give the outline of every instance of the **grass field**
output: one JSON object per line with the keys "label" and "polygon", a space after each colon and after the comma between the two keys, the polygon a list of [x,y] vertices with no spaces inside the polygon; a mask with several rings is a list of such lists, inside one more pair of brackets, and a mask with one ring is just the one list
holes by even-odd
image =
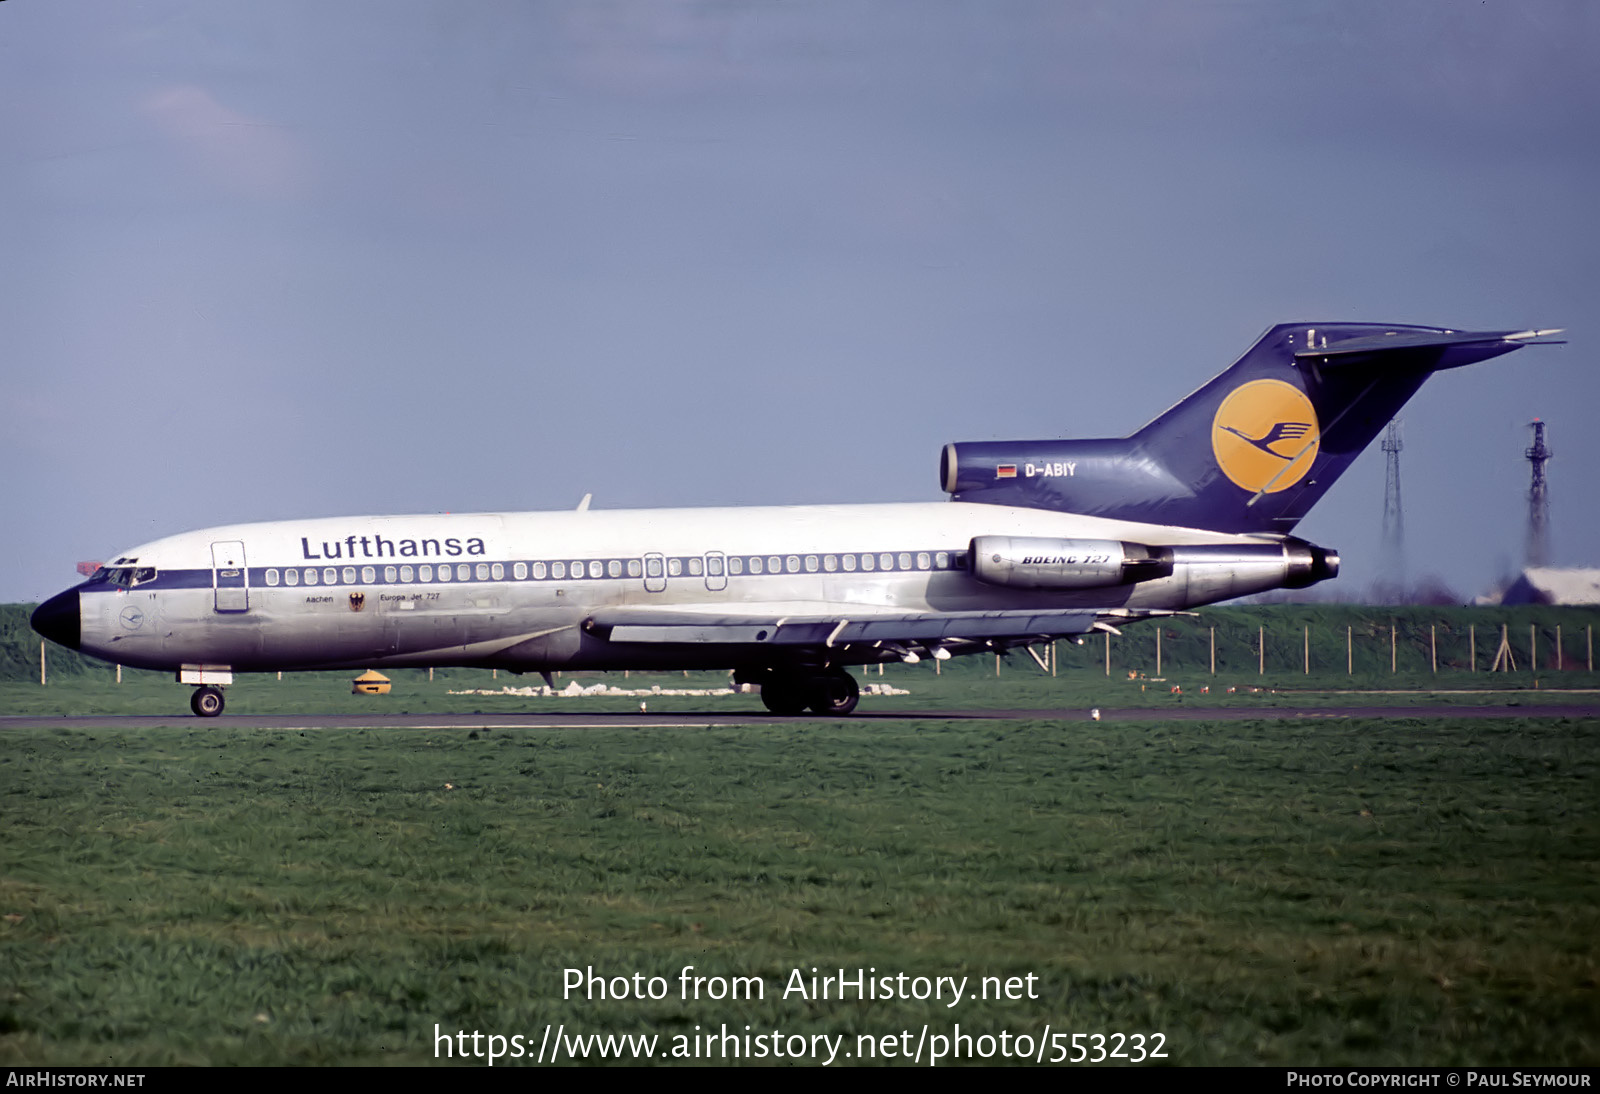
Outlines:
{"label": "grass field", "polygon": [[[1234,723],[798,722],[780,727],[572,731],[228,730],[225,719],[152,730],[9,731],[0,742],[0,805],[6,828],[0,887],[0,1064],[432,1063],[435,1028],[522,1036],[531,1053],[550,1023],[575,1032],[675,1036],[722,1029],[837,1036],[919,1034],[1164,1033],[1168,1063],[1600,1064],[1600,722],[1579,719],[1282,721],[1265,718]],[[1034,977],[1036,999],[935,1002],[783,998],[794,969],[928,976]],[[563,970],[591,968],[604,975],[657,974],[672,989],[662,1001],[563,999]],[[372,709],[315,676],[299,684],[250,681],[232,702]],[[682,1000],[678,977],[685,965],[706,976],[759,978],[763,999]],[[105,703],[181,707],[185,688],[133,676]],[[12,713],[25,685],[6,685],[0,699]]]}

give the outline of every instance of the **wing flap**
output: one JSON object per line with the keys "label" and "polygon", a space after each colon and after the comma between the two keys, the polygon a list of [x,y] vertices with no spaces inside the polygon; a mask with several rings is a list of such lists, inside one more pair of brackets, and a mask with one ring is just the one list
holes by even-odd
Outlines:
{"label": "wing flap", "polygon": [[599,610],[585,625],[587,630],[615,643],[636,643],[762,645],[838,647],[860,643],[1043,638],[1082,635],[1094,630],[1106,618],[1128,619],[1131,612],[1061,611],[873,612],[860,619],[839,615],[792,616],[768,613],[706,615],[632,609]]}

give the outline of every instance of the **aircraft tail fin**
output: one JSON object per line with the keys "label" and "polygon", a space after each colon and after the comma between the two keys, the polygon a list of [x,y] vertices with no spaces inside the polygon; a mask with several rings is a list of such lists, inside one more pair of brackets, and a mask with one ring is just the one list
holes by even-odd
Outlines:
{"label": "aircraft tail fin", "polygon": [[1412,326],[1340,323],[1276,325],[1233,365],[1128,438],[965,443],[945,447],[941,481],[954,500],[1013,505],[1237,533],[1290,531],[1430,375],[1537,344],[1557,330],[1474,332]]}

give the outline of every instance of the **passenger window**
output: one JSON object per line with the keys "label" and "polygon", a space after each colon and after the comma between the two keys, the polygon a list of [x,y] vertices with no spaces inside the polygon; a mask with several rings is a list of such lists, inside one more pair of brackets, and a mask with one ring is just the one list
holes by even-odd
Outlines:
{"label": "passenger window", "polygon": [[838,563],[836,555],[829,554],[823,557],[823,567],[825,571],[830,573],[836,572]]}
{"label": "passenger window", "polygon": [[480,563],[476,565],[475,574],[476,579],[480,581],[488,580],[490,575],[488,563]]}
{"label": "passenger window", "polygon": [[723,576],[724,572],[724,559],[720,556],[711,556],[706,560],[707,572],[710,576]]}
{"label": "passenger window", "polygon": [[885,552],[880,554],[878,560],[880,570],[892,570],[894,565],[893,557],[889,553]]}
{"label": "passenger window", "polygon": [[573,579],[581,579],[584,575],[584,563],[579,560],[575,560],[571,563],[570,570],[570,574]]}
{"label": "passenger window", "polygon": [[553,578],[558,580],[566,578],[566,566],[564,562],[559,561],[552,563],[551,570]]}
{"label": "passenger window", "polygon": [[817,556],[813,555],[808,555],[805,559],[805,571],[812,573],[817,572],[819,567],[819,561]]}
{"label": "passenger window", "polygon": [[291,586],[295,586],[299,584],[299,571],[290,567],[285,572],[286,585]]}
{"label": "passenger window", "polygon": [[875,570],[875,560],[873,555],[864,553],[861,557],[861,570],[869,572]]}
{"label": "passenger window", "polygon": [[532,567],[532,575],[535,580],[544,580],[548,574],[546,563],[542,562],[535,562]]}
{"label": "passenger window", "polygon": [[336,569],[331,567],[326,567],[322,572],[322,579],[324,584],[336,584],[338,580],[338,573]]}
{"label": "passenger window", "polygon": [[409,583],[413,581],[414,573],[413,567],[409,565],[405,565],[400,568],[400,578],[402,582]]}
{"label": "passenger window", "polygon": [[590,578],[599,578],[603,576],[604,572],[603,562],[597,560],[593,560],[588,563],[588,573]]}
{"label": "passenger window", "polygon": [[769,573],[778,573],[782,572],[782,560],[776,556],[769,556],[766,561],[767,567]]}
{"label": "passenger window", "polygon": [[749,559],[750,574],[761,574],[763,571],[763,563],[761,558],[759,556]]}
{"label": "passenger window", "polygon": [[449,582],[451,579],[451,569],[449,565],[439,565],[437,572],[437,580],[440,582]]}
{"label": "passenger window", "polygon": [[905,551],[898,554],[897,562],[898,568],[902,570],[909,570],[911,567],[911,555]]}
{"label": "passenger window", "polygon": [[513,576],[515,580],[525,580],[529,574],[526,562],[516,562],[513,567]]}
{"label": "passenger window", "polygon": [[693,557],[688,560],[687,565],[687,572],[692,576],[701,576],[703,571],[703,563],[701,558],[697,557]]}
{"label": "passenger window", "polygon": [[799,556],[791,555],[785,559],[785,570],[789,573],[797,573],[800,569],[800,561]]}
{"label": "passenger window", "polygon": [[398,572],[396,567],[392,565],[387,565],[384,571],[384,580],[388,583],[393,583],[397,581],[398,576]]}
{"label": "passenger window", "polygon": [[919,552],[917,556],[917,568],[921,570],[927,570],[930,565],[930,555],[926,552]]}
{"label": "passenger window", "polygon": [[744,570],[744,566],[743,559],[738,556],[727,559],[728,572],[733,575],[741,575]]}
{"label": "passenger window", "polygon": [[642,572],[642,567],[639,559],[629,559],[626,566],[628,576],[635,578],[641,577]]}
{"label": "passenger window", "polygon": [[314,586],[318,584],[318,571],[312,567],[305,570],[305,584],[309,586]]}
{"label": "passenger window", "polygon": [[668,575],[672,577],[682,576],[682,564],[681,559],[675,557],[667,560]]}
{"label": "passenger window", "polygon": [[419,566],[418,573],[419,580],[422,582],[430,582],[433,578],[433,574],[431,565],[424,564]]}
{"label": "passenger window", "polygon": [[376,571],[374,567],[368,566],[362,568],[361,573],[361,579],[364,584],[373,584],[376,580]]}
{"label": "passenger window", "polygon": [[620,560],[612,559],[607,564],[607,570],[608,576],[615,578],[620,577],[622,573],[622,565]]}
{"label": "passenger window", "polygon": [[940,551],[935,554],[934,562],[937,569],[942,570],[948,568],[949,562],[949,557],[947,552]]}
{"label": "passenger window", "polygon": [[273,567],[266,570],[265,576],[266,582],[268,586],[277,586],[279,583],[279,571]]}
{"label": "passenger window", "polygon": [[854,572],[857,568],[857,563],[856,556],[852,554],[847,554],[842,557],[843,569],[847,572]]}
{"label": "passenger window", "polygon": [[462,563],[457,565],[456,570],[456,579],[460,581],[467,581],[471,579],[471,568],[468,564]]}
{"label": "passenger window", "polygon": [[354,567],[343,567],[342,574],[342,580],[344,584],[354,584],[356,579],[356,572]]}

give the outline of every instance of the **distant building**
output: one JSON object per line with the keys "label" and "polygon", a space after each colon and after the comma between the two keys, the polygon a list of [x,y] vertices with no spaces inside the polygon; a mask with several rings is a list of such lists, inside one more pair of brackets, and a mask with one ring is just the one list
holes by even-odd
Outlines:
{"label": "distant building", "polygon": [[1538,604],[1545,605],[1600,605],[1600,569],[1530,567],[1525,569],[1505,591],[1500,603],[1510,605]]}

